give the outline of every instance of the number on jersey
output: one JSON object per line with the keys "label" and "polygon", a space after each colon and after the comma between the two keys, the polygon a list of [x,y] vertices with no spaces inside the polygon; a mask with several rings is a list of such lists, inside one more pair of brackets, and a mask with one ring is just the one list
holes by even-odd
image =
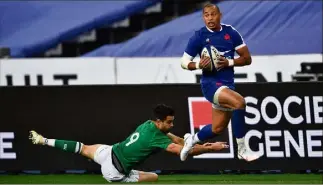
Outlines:
{"label": "number on jersey", "polygon": [[125,146],[128,146],[132,144],[138,140],[140,135],[138,132],[136,132],[132,134],[128,143],[127,142]]}

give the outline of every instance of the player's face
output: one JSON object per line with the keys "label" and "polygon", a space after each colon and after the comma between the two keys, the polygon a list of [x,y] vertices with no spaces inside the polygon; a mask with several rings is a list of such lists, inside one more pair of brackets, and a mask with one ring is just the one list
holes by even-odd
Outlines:
{"label": "player's face", "polygon": [[174,125],[174,116],[167,116],[165,120],[163,120],[161,126],[162,124],[162,131],[167,133],[168,132],[171,130]]}
{"label": "player's face", "polygon": [[222,16],[218,9],[214,6],[212,7],[208,7],[204,8],[203,15],[204,22],[207,27],[211,29],[219,28],[220,26],[221,16]]}

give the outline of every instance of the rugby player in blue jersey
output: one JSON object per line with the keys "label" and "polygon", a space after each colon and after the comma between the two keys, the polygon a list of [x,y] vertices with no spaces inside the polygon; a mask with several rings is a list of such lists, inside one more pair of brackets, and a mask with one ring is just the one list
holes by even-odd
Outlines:
{"label": "rugby player in blue jersey", "polygon": [[[189,152],[195,144],[215,137],[220,134],[227,126],[232,117],[232,121],[233,133],[237,141],[238,149],[237,153],[239,159],[243,159],[247,161],[253,161],[260,157],[252,153],[246,145],[244,140],[245,132],[245,110],[246,104],[244,99],[240,94],[235,91],[234,78],[234,67],[250,65],[252,61],[248,48],[239,32],[235,28],[230,25],[222,24],[221,19],[222,14],[218,6],[213,4],[206,4],[203,9],[203,17],[205,26],[194,33],[189,40],[182,58],[181,67],[187,70],[191,70],[202,69],[201,88],[204,96],[208,101],[212,103],[212,124],[207,125],[194,135],[189,134],[185,134],[185,144],[180,154],[181,161],[186,160]],[[207,70],[211,62],[210,58],[202,56],[200,62],[193,62],[194,57],[201,54],[203,48],[212,45],[218,50],[218,52],[221,56],[214,67],[217,69]],[[235,52],[240,56],[234,59]]]}

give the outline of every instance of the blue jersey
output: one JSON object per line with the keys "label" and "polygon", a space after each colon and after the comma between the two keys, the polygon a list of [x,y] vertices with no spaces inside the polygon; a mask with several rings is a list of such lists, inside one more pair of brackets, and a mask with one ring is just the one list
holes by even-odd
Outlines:
{"label": "blue jersey", "polygon": [[[237,30],[230,25],[221,24],[221,31],[213,31],[205,27],[204,27],[197,31],[195,33],[189,40],[188,44],[184,52],[193,57],[201,54],[202,49],[209,44],[214,46],[219,52],[223,56],[229,59],[233,59],[236,50],[246,45],[243,40],[243,39]],[[234,83],[234,71],[233,67],[226,67],[217,71],[215,68],[212,72],[208,71],[203,71],[202,77],[201,79],[201,83],[207,83],[211,81],[225,84],[229,84],[229,85]]]}

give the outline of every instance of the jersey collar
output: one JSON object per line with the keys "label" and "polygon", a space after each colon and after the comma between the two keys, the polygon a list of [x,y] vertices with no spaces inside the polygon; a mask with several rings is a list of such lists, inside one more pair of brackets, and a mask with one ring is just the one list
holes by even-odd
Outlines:
{"label": "jersey collar", "polygon": [[[210,32],[215,32],[209,28],[206,26],[207,30]],[[220,25],[221,27],[219,31],[219,32],[222,31],[222,25]]]}

